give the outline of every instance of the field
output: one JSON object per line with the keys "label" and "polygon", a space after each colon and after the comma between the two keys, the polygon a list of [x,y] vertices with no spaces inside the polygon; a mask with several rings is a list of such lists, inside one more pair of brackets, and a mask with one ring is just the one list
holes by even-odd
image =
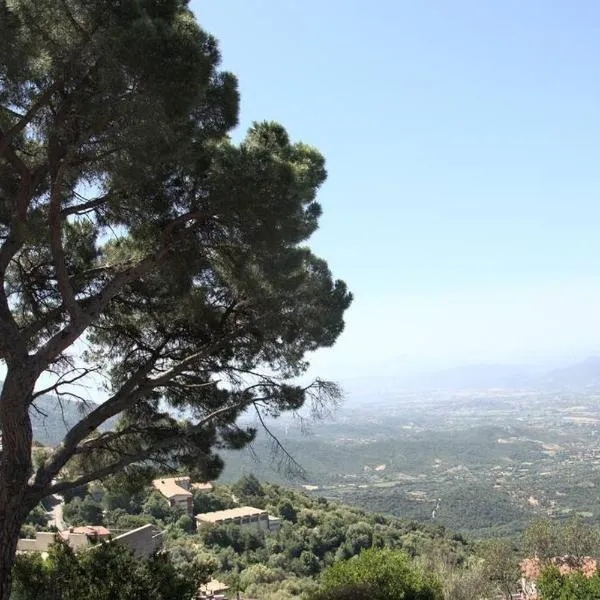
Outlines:
{"label": "field", "polygon": [[[397,394],[383,399],[355,399],[331,420],[313,424],[311,434],[302,433],[294,422],[273,424],[274,432],[306,470],[305,480],[294,481],[317,496],[338,499],[367,509],[442,525],[477,536],[510,534],[520,530],[532,519],[539,515],[563,518],[576,512],[591,521],[600,522],[600,438],[597,433],[600,420],[600,393],[594,392],[505,391],[476,391]],[[291,482],[280,468],[279,456],[269,461],[270,443],[262,434],[254,445],[254,452],[227,453],[227,468],[222,478],[228,481],[251,471],[266,480]]]}

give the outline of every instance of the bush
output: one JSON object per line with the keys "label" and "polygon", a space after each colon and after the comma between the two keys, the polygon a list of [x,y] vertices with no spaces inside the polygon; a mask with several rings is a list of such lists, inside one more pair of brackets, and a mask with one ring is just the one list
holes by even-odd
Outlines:
{"label": "bush", "polygon": [[363,551],[356,557],[349,560],[337,562],[323,573],[320,592],[314,597],[320,600],[324,598],[349,598],[350,590],[354,591],[357,598],[369,592],[371,600],[442,600],[441,586],[434,578],[428,575],[415,565],[408,556],[401,552],[384,549],[369,549]]}
{"label": "bush", "polygon": [[218,511],[233,508],[235,504],[232,499],[213,493],[209,493],[198,490],[192,490],[193,500],[194,514]]}
{"label": "bush", "polygon": [[175,526],[178,528],[187,533],[194,533],[196,530],[196,523],[194,519],[188,515],[183,515],[176,521]]}
{"label": "bush", "polygon": [[600,574],[597,572],[589,578],[580,572],[566,574],[562,574],[556,566],[549,566],[544,569],[538,581],[538,589],[543,600],[595,600],[600,598]]}

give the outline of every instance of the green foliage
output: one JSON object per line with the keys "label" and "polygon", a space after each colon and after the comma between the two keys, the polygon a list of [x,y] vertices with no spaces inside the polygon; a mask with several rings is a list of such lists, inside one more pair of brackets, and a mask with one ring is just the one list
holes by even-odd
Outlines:
{"label": "green foliage", "polygon": [[433,572],[442,584],[442,588],[444,600],[487,600],[496,596],[496,586],[488,578],[481,566],[477,564],[473,564],[466,568],[448,568],[439,563]]}
{"label": "green foliage", "polygon": [[142,514],[128,514],[122,509],[116,509],[108,513],[105,517],[106,525],[110,528],[121,531],[125,531],[137,528],[147,524],[155,522],[153,518],[148,515]]}
{"label": "green foliage", "polygon": [[265,565],[259,563],[250,566],[241,573],[239,583],[240,589],[244,590],[248,589],[251,585],[259,585],[280,582],[286,577],[281,571],[277,571]]}
{"label": "green foliage", "polygon": [[175,527],[180,529],[186,533],[194,533],[196,530],[196,522],[193,518],[188,515],[182,515],[175,523]]}
{"label": "green foliage", "polygon": [[516,548],[511,540],[498,538],[487,540],[481,544],[478,550],[478,554],[483,560],[483,572],[488,581],[494,583],[503,595],[510,600],[512,593],[516,591],[516,584],[520,575],[519,564],[519,558]]}
{"label": "green foliage", "polygon": [[600,596],[600,574],[596,573],[593,577],[588,578],[581,573],[561,574],[558,568],[554,566],[548,566],[543,571],[537,583],[541,600],[597,600]]}
{"label": "green foliage", "polygon": [[198,490],[193,490],[193,506],[194,514],[198,514],[207,512],[211,512],[233,508],[235,505],[230,495],[220,494],[212,492],[205,492]]}
{"label": "green foliage", "polygon": [[281,503],[278,507],[278,513],[280,517],[284,519],[293,523],[297,522],[297,512],[289,501]]}
{"label": "green foliage", "polygon": [[587,523],[581,517],[575,516],[563,522],[553,521],[546,519],[537,519],[528,526],[523,535],[523,546],[529,556],[538,556],[541,560],[546,560],[555,556],[569,555],[579,559],[588,556],[596,556],[600,551],[600,530],[598,526]]}
{"label": "green foliage", "polygon": [[321,582],[322,588],[320,597],[326,597],[330,594],[342,594],[341,598],[348,597],[351,589],[359,596],[370,592],[372,600],[442,600],[441,585],[415,565],[408,556],[398,551],[388,550],[370,549],[363,551],[353,559],[336,563],[324,572]]}
{"label": "green foliage", "polygon": [[115,543],[101,544],[89,551],[76,553],[65,543],[57,543],[51,547],[48,558],[44,561],[38,553],[18,555],[14,569],[13,600],[80,600],[84,598],[91,600],[141,600],[191,600],[195,593],[194,583],[179,575],[165,557],[158,557],[147,560],[138,560],[128,551]]}
{"label": "green foliage", "polygon": [[142,512],[153,517],[155,519],[162,521],[172,521],[173,509],[163,495],[157,491],[153,490],[148,496],[142,507]]}
{"label": "green foliage", "polygon": [[186,536],[169,540],[168,545],[168,554],[170,562],[179,574],[187,580],[194,582],[195,587],[208,581],[211,575],[217,569],[217,561],[214,556],[207,552],[203,545],[198,540],[191,536]]}
{"label": "green foliage", "polygon": [[92,497],[88,495],[83,500],[77,497],[64,505],[63,512],[63,516],[66,523],[73,526],[90,525],[101,525],[104,523],[103,510],[101,504],[95,501]]}
{"label": "green foliage", "polygon": [[538,556],[540,559],[545,560],[557,555],[558,545],[556,523],[546,519],[536,519],[530,523],[523,535],[523,542],[524,548],[528,555],[533,556]]}
{"label": "green foliage", "polygon": [[232,493],[237,497],[240,502],[251,504],[259,508],[263,507],[264,490],[260,482],[254,475],[250,474],[243,477],[231,487]]}
{"label": "green foliage", "polygon": [[128,513],[135,514],[142,512],[142,506],[151,489],[150,485],[153,475],[151,470],[143,468],[130,469],[127,473],[117,473],[105,479],[99,487],[98,492],[102,498],[102,502],[105,509],[109,511],[119,508],[127,511]]}
{"label": "green foliage", "polygon": [[37,504],[29,513],[26,519],[25,525],[33,526],[35,530],[41,530],[47,526],[48,522],[48,515],[46,510],[41,504]]}

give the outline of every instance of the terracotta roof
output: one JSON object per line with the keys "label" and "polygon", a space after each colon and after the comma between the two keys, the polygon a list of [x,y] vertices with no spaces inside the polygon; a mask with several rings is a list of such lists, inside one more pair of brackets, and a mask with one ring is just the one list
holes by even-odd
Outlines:
{"label": "terracotta roof", "polygon": [[248,517],[261,515],[265,515],[268,513],[264,510],[255,508],[253,507],[246,506],[237,508],[197,514],[195,519],[207,522],[213,522],[221,520],[232,519],[243,517]]}
{"label": "terracotta roof", "polygon": [[189,484],[189,477],[177,477],[175,478],[165,478],[154,480],[152,483],[153,487],[167,498],[171,498],[175,496],[192,496],[191,492],[190,492],[176,482],[188,480]]}
{"label": "terracotta roof", "polygon": [[105,537],[110,535],[110,530],[103,526],[80,526],[76,527],[72,527],[59,533],[62,538],[68,539],[69,534],[84,534],[91,538],[100,537]]}

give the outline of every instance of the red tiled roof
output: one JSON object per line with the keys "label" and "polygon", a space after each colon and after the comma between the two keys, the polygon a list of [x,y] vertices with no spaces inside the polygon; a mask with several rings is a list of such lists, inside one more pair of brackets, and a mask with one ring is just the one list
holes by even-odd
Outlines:
{"label": "red tiled roof", "polygon": [[60,532],[61,537],[67,538],[70,533],[79,534],[84,534],[90,537],[105,537],[110,535],[110,531],[106,527],[102,526],[80,526],[78,527],[72,527],[67,530]]}

